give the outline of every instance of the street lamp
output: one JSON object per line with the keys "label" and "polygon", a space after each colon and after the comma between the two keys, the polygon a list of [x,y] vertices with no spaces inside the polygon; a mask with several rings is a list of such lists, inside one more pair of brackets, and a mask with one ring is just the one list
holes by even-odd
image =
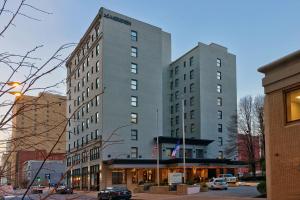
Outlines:
{"label": "street lamp", "polygon": [[7,82],[6,84],[12,87],[16,87],[20,85],[22,83],[15,81],[9,81],[11,82]]}
{"label": "street lamp", "polygon": [[17,97],[23,96],[22,95],[22,93],[18,91],[9,91],[8,93],[13,95]]}

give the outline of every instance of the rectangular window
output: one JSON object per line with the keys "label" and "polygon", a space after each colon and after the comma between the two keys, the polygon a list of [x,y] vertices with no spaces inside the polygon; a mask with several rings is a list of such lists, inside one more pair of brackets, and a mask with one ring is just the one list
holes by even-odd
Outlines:
{"label": "rectangular window", "polygon": [[218,119],[222,119],[222,111],[218,111],[217,114]]}
{"label": "rectangular window", "polygon": [[190,73],[190,79],[193,79],[194,77],[194,70],[191,70]]}
{"label": "rectangular window", "polygon": [[184,67],[186,67],[186,61],[184,61],[183,64]]}
{"label": "rectangular window", "polygon": [[137,51],[138,51],[136,47],[131,47],[131,56],[133,57],[137,57],[138,53]]}
{"label": "rectangular window", "polygon": [[196,157],[197,159],[201,159],[204,158],[204,154],[203,149],[196,149]]}
{"label": "rectangular window", "polygon": [[219,151],[219,156],[218,157],[219,159],[223,159],[223,151]]}
{"label": "rectangular window", "polygon": [[195,124],[192,123],[190,129],[191,133],[194,133],[196,128],[195,129]]}
{"label": "rectangular window", "polygon": [[174,89],[173,88],[173,81],[171,81],[170,84],[170,90]]}
{"label": "rectangular window", "polygon": [[134,96],[131,96],[131,106],[136,107],[137,107],[138,103],[138,97]]}
{"label": "rectangular window", "polygon": [[173,70],[170,70],[170,78],[174,77],[173,76]]}
{"label": "rectangular window", "polygon": [[100,47],[99,48],[99,44],[97,44],[96,49],[96,56],[98,56]]}
{"label": "rectangular window", "polygon": [[138,87],[137,83],[138,85],[137,80],[133,79],[131,79],[131,89],[133,90],[137,90],[137,85]]}
{"label": "rectangular window", "polygon": [[136,147],[131,147],[131,158],[138,158],[138,148]]}
{"label": "rectangular window", "polygon": [[175,87],[178,87],[179,83],[179,79],[175,79]]}
{"label": "rectangular window", "polygon": [[217,79],[220,80],[221,80],[222,76],[221,78],[221,72],[219,71],[217,71]]}
{"label": "rectangular window", "polygon": [[96,78],[96,86],[95,86],[97,90],[100,86],[100,82],[99,78]]}
{"label": "rectangular window", "polygon": [[218,106],[222,106],[222,99],[223,98],[219,97],[217,99],[217,104]]}
{"label": "rectangular window", "polygon": [[218,124],[218,132],[221,133],[222,133],[222,124]]}
{"label": "rectangular window", "polygon": [[100,102],[100,96],[98,94],[96,97],[95,105],[98,106]]}
{"label": "rectangular window", "polygon": [[190,91],[191,93],[194,92],[195,89],[193,88],[195,87],[193,82],[192,84],[191,82],[190,87]]}
{"label": "rectangular window", "polygon": [[173,114],[174,112],[174,107],[172,105],[170,108],[170,113]]}
{"label": "rectangular window", "polygon": [[175,69],[175,74],[178,74],[179,70],[179,66],[176,66]]}
{"label": "rectangular window", "polygon": [[290,122],[300,120],[300,89],[297,89],[286,93],[286,118],[287,122]]}
{"label": "rectangular window", "polygon": [[179,112],[179,104],[178,102],[175,106],[175,112]]}
{"label": "rectangular window", "polygon": [[99,119],[99,113],[97,113],[99,112],[95,113],[95,123],[98,123]]}
{"label": "rectangular window", "polygon": [[217,86],[217,91],[218,93],[222,93],[222,87],[219,83]]}
{"label": "rectangular window", "polygon": [[100,137],[99,132],[99,130],[97,128],[95,131],[95,139],[98,139]]}
{"label": "rectangular window", "polygon": [[137,41],[137,32],[132,30],[131,31],[131,40],[133,41]]}
{"label": "rectangular window", "polygon": [[222,137],[218,137],[218,145],[221,146],[223,145],[223,138]]}
{"label": "rectangular window", "polygon": [[179,91],[176,91],[175,94],[175,99],[179,99]]}
{"label": "rectangular window", "polygon": [[131,123],[137,124],[138,120],[138,114],[136,113],[131,113]]}
{"label": "rectangular window", "polygon": [[175,133],[177,138],[179,135],[179,128],[177,128]]}
{"label": "rectangular window", "polygon": [[192,66],[193,65],[194,57],[190,57],[189,61],[189,65]]}
{"label": "rectangular window", "polygon": [[217,67],[221,67],[221,59],[217,58]]}
{"label": "rectangular window", "polygon": [[121,171],[113,171],[112,174],[112,184],[117,184],[115,185],[119,184],[123,184],[123,172]]}
{"label": "rectangular window", "polygon": [[194,119],[195,115],[195,114],[194,110],[191,110],[190,113],[190,119]]}
{"label": "rectangular window", "polygon": [[131,140],[138,140],[138,130],[134,129],[132,129],[131,132]]}
{"label": "rectangular window", "polygon": [[193,98],[192,96],[190,99],[190,106],[194,106],[195,100],[194,96]]}
{"label": "rectangular window", "polygon": [[96,63],[96,72],[99,72],[100,69],[99,62],[98,60]]}
{"label": "rectangular window", "polygon": [[175,122],[178,126],[179,122],[179,116],[176,116],[175,121]]}
{"label": "rectangular window", "polygon": [[87,78],[86,79],[87,83],[89,81],[90,73],[91,72],[87,72],[86,75]]}
{"label": "rectangular window", "polygon": [[86,96],[89,97],[90,89],[91,88],[87,87],[86,92]]}
{"label": "rectangular window", "polygon": [[137,64],[135,63],[131,63],[131,73],[136,74],[137,74]]}

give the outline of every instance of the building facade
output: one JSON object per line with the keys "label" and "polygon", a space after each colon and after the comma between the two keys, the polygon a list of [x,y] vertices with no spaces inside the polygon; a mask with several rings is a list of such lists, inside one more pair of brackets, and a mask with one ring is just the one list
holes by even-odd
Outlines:
{"label": "building facade", "polygon": [[266,160],[267,194],[269,200],[280,200],[285,199],[296,200],[300,199],[300,189],[298,186],[300,183],[300,133],[299,135],[300,127],[300,50],[277,60],[260,68],[257,70],[265,75],[262,82],[266,96],[265,97],[265,106],[264,110],[265,122]]}
{"label": "building facade", "polygon": [[[188,52],[170,64],[168,73],[165,74],[164,78],[167,83],[167,94],[169,98],[165,97],[165,100],[170,100],[166,104],[164,112],[165,117],[164,126],[165,126],[164,133],[171,137],[182,137],[183,129],[185,126],[185,138],[213,140],[213,142],[208,146],[204,156],[210,158],[225,158],[224,152],[228,138],[227,130],[226,126],[230,120],[231,116],[236,115],[236,110],[237,106],[236,99],[236,56],[228,52],[226,48],[213,43],[209,45],[198,43],[198,45]],[[183,116],[184,117],[184,127],[183,125]]]}
{"label": "building facade", "polygon": [[[157,152],[161,161],[159,179],[163,180],[167,178],[170,171],[182,171],[182,147],[174,157],[169,156],[177,143],[182,146],[182,137],[180,123],[181,118],[180,114],[181,108],[174,111],[179,99],[175,99],[175,95],[183,95],[189,103],[185,105],[189,116],[186,121],[189,131],[191,124],[195,124],[192,132],[187,131],[186,153],[189,165],[186,176],[191,179],[195,176],[207,177],[216,175],[228,169],[234,171],[235,163],[221,155],[226,132],[224,126],[230,115],[235,114],[236,101],[235,56],[227,52],[227,49],[215,44],[207,45],[200,43],[193,49],[171,64],[171,36],[160,28],[148,24],[101,7],[99,12],[68,60],[67,65],[68,76],[67,80],[68,112],[69,124],[67,128],[66,142],[67,156],[67,184],[75,188],[94,190],[115,184],[125,184],[129,187],[136,185],[140,182],[153,182],[157,181],[155,165]],[[169,74],[180,64],[180,72],[173,77]],[[189,90],[193,82],[192,91],[184,92],[184,86]],[[179,123],[170,124],[171,117]],[[155,143],[159,143],[159,151],[155,150]],[[177,77],[180,73],[180,82],[175,83]],[[171,82],[178,85],[171,89]],[[193,96],[193,105],[189,105]],[[173,94],[174,102],[170,99]],[[182,65],[186,61],[186,68]],[[183,80],[184,75],[188,81]],[[218,137],[223,138],[218,142]],[[177,93],[176,87],[180,88]]]}
{"label": "building facade", "polygon": [[8,147],[7,155],[10,166],[10,181],[15,186],[21,186],[21,182],[23,181],[23,164],[25,161],[34,159],[41,160],[45,158],[60,136],[60,139],[56,145],[49,159],[53,158],[63,160],[65,155],[65,133],[64,128],[67,122],[65,114],[66,110],[66,97],[49,93],[41,93],[37,96],[28,96],[24,95],[16,99],[16,104],[13,109],[13,115],[16,115],[13,119],[12,137],[11,138]]}
{"label": "building facade", "polygon": [[[65,163],[61,160],[47,160],[44,164],[33,183],[34,187],[39,185],[44,186],[55,185],[59,185],[64,183],[65,167]],[[32,182],[39,169],[40,168],[43,161],[39,160],[29,160],[25,162],[24,161],[23,168],[24,179],[27,184],[28,184]]]}

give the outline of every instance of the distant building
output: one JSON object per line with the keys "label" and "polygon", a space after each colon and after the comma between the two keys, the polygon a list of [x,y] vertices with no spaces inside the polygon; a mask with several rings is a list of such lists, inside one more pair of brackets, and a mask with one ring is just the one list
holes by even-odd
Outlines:
{"label": "distant building", "polygon": [[11,143],[7,152],[9,152],[9,162],[11,169],[10,174],[11,176],[9,181],[15,186],[21,186],[21,182],[23,175],[22,167],[24,162],[28,160],[43,160],[62,133],[62,136],[50,157],[50,159],[63,160],[65,155],[65,136],[64,127],[67,122],[65,114],[66,110],[66,97],[49,93],[41,93],[37,96],[29,96],[25,95],[17,98],[17,103],[13,109],[13,115],[17,115],[13,119],[13,125]]}
{"label": "distant building", "polygon": [[[247,163],[249,162],[249,150],[250,149],[246,148],[250,146],[247,144],[252,143],[253,145],[254,155],[256,166],[256,174],[260,174],[261,172],[261,167],[260,160],[261,156],[260,149],[260,137],[258,136],[253,136],[242,134],[238,134],[237,140],[237,144],[238,160]],[[251,175],[252,172],[249,166],[246,166],[242,168],[239,168],[239,173],[243,175]],[[251,136],[251,142],[249,142],[250,138]]]}
{"label": "distant building", "polygon": [[[44,164],[41,170],[38,174],[36,179],[34,181],[33,185],[37,185],[48,186],[49,184],[54,185],[64,184],[64,180],[65,166],[64,162],[61,160],[49,160],[44,163]],[[38,171],[43,161],[39,160],[29,160],[24,163],[23,168],[23,173],[24,177],[23,181],[27,183],[27,184],[31,183]]]}
{"label": "distant building", "polygon": [[292,200],[300,200],[300,113],[300,50],[295,52],[277,60],[258,69],[258,71],[265,74],[262,82],[266,96],[265,99],[265,121],[266,139],[266,166],[267,188],[267,195],[269,200],[281,200],[285,199]]}

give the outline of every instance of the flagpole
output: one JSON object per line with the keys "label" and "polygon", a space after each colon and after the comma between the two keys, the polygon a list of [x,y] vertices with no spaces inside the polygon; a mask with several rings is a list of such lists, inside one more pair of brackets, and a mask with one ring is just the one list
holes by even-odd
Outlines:
{"label": "flagpole", "polygon": [[183,139],[182,137],[183,141],[183,172],[184,170],[183,174],[184,182],[182,183],[186,183],[186,162],[185,147],[185,130],[184,115],[184,99],[182,99],[182,127]]}
{"label": "flagpole", "polygon": [[159,132],[158,128],[159,130],[158,125],[158,110],[157,108],[156,115],[156,122],[157,128],[156,126],[157,130],[157,137],[156,144],[157,148],[156,152],[157,156],[157,185],[160,186],[159,173]]}

